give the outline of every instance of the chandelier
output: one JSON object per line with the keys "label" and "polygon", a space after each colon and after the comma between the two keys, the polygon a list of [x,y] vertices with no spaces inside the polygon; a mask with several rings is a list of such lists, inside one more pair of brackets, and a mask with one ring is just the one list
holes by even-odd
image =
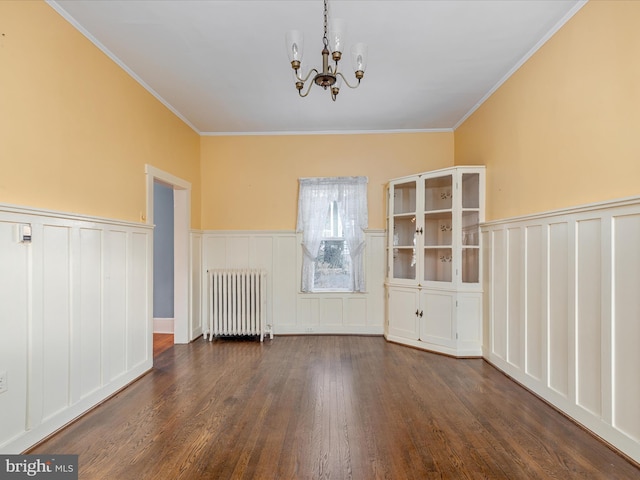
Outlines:
{"label": "chandelier", "polygon": [[[330,89],[331,99],[335,101],[343,81],[350,88],[354,89],[359,86],[366,67],[367,45],[363,43],[357,43],[351,48],[352,59],[357,83],[352,86],[338,69],[338,63],[341,59],[344,45],[345,22],[340,19],[333,20],[328,29],[328,13],[327,0],[324,0],[324,28],[322,58],[322,72],[313,67],[305,77],[302,73],[301,64],[303,53],[303,36],[301,31],[297,30],[289,31],[286,35],[286,45],[291,65],[294,71],[295,85],[300,97],[306,97],[309,93],[313,84],[323,87],[325,90]],[[314,76],[305,93],[303,93],[304,84],[313,74]],[[335,63],[332,67],[329,63],[329,54]]]}

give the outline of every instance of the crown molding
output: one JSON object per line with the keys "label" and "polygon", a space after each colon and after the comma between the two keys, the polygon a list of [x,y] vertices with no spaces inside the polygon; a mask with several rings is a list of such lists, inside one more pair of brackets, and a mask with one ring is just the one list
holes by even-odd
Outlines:
{"label": "crown molding", "polygon": [[451,133],[455,130],[452,128],[435,128],[433,129],[408,129],[386,130],[360,130],[338,131],[284,131],[262,132],[201,132],[200,136],[294,136],[317,135],[363,135],[386,134],[436,133]]}

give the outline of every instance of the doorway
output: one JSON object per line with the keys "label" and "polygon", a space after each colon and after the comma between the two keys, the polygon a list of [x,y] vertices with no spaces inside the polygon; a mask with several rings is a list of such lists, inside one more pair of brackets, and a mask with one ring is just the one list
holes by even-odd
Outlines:
{"label": "doorway", "polygon": [[173,194],[173,329],[174,343],[188,343],[191,339],[189,315],[189,236],[191,184],[185,180],[146,164],[145,171],[147,178],[147,213],[146,218],[148,224],[154,225],[154,194],[155,184],[159,183],[171,189]]}
{"label": "doorway", "polygon": [[173,191],[172,187],[156,180],[154,184],[154,206],[153,255],[153,314],[154,324],[153,328],[154,334],[174,334],[174,224]]}

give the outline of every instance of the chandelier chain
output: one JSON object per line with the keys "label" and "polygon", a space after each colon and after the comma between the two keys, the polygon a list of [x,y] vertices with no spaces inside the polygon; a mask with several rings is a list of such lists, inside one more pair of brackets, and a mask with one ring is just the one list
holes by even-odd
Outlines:
{"label": "chandelier chain", "polygon": [[328,11],[327,0],[324,0],[324,30],[323,43],[325,48],[329,47],[328,46],[327,30],[328,20]]}

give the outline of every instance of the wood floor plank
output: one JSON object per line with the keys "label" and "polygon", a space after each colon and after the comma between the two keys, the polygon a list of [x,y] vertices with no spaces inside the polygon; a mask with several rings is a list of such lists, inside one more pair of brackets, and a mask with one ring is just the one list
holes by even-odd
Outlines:
{"label": "wood floor plank", "polygon": [[155,358],[157,356],[166,350],[172,347],[174,343],[174,334],[169,334],[153,333],[153,354]]}
{"label": "wood floor plank", "polygon": [[171,346],[156,357],[153,371],[34,449],[30,453],[77,453],[82,480],[123,479],[391,479],[596,479],[619,480],[640,478],[639,469],[485,362],[478,359],[459,360],[392,344],[379,337],[339,336],[283,336],[264,343],[221,339]]}

